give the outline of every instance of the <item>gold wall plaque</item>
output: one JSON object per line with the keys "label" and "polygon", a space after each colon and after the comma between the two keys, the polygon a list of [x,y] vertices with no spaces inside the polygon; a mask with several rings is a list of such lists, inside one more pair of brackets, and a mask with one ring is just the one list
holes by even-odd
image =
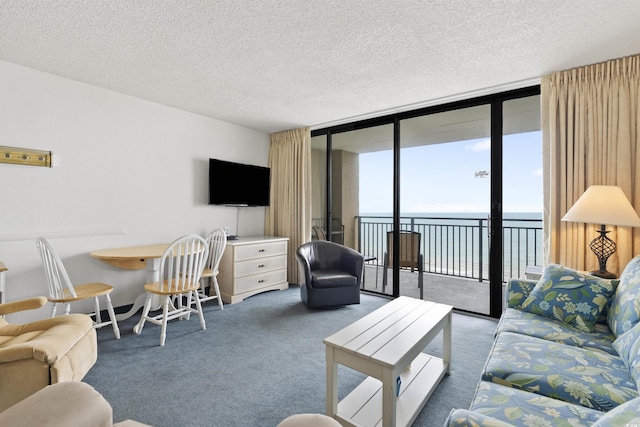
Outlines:
{"label": "gold wall plaque", "polygon": [[25,165],[36,166],[51,167],[51,151],[37,150],[5,146],[0,146],[0,163],[5,163]]}

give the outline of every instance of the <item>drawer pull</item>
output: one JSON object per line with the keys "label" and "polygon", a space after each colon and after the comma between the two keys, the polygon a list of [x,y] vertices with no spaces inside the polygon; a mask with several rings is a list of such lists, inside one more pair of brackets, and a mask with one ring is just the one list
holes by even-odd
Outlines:
{"label": "drawer pull", "polygon": [[265,281],[266,280],[262,279],[257,282],[259,283],[264,283]]}
{"label": "drawer pull", "polygon": [[265,252],[266,252],[266,249],[259,249],[258,252],[262,252],[260,253]]}
{"label": "drawer pull", "polygon": [[257,266],[259,267],[257,268],[263,268],[267,266],[263,264],[262,264]]}

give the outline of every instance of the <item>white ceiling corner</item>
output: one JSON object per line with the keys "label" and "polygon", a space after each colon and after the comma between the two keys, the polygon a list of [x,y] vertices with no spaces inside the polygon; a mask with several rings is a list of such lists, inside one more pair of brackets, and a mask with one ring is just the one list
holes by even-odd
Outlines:
{"label": "white ceiling corner", "polygon": [[3,0],[0,4],[0,59],[82,82],[270,133],[303,126],[319,127],[532,84],[548,73],[640,53],[640,3],[636,0],[444,0],[422,1],[415,0],[319,1],[273,0],[253,1],[231,0],[153,0],[109,1],[87,0],[45,1]]}

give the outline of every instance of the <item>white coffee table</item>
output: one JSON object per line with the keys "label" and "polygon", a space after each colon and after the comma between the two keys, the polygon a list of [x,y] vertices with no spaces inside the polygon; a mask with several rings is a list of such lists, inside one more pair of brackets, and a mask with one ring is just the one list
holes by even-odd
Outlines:
{"label": "white coffee table", "polygon": [[[399,297],[359,320],[325,339],[327,371],[326,393],[327,397],[327,414],[347,426],[376,426],[382,421],[382,427],[411,425],[430,396],[445,374],[449,375],[451,368],[451,338],[452,306],[406,297]],[[338,364],[352,368],[369,376],[347,396],[338,403]],[[441,331],[443,339],[443,353],[441,359],[421,352]],[[401,381],[398,397],[396,393],[398,376]]]}

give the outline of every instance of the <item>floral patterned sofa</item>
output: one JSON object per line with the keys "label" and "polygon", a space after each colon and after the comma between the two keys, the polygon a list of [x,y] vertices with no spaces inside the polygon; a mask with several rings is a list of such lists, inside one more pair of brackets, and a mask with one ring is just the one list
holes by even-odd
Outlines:
{"label": "floral patterned sofa", "polygon": [[640,263],[640,256],[636,256],[625,268],[619,280],[608,281],[553,264],[546,267],[539,281],[513,279],[508,283],[507,306],[498,324],[494,343],[469,410],[454,409],[445,423],[449,426],[640,426]]}

